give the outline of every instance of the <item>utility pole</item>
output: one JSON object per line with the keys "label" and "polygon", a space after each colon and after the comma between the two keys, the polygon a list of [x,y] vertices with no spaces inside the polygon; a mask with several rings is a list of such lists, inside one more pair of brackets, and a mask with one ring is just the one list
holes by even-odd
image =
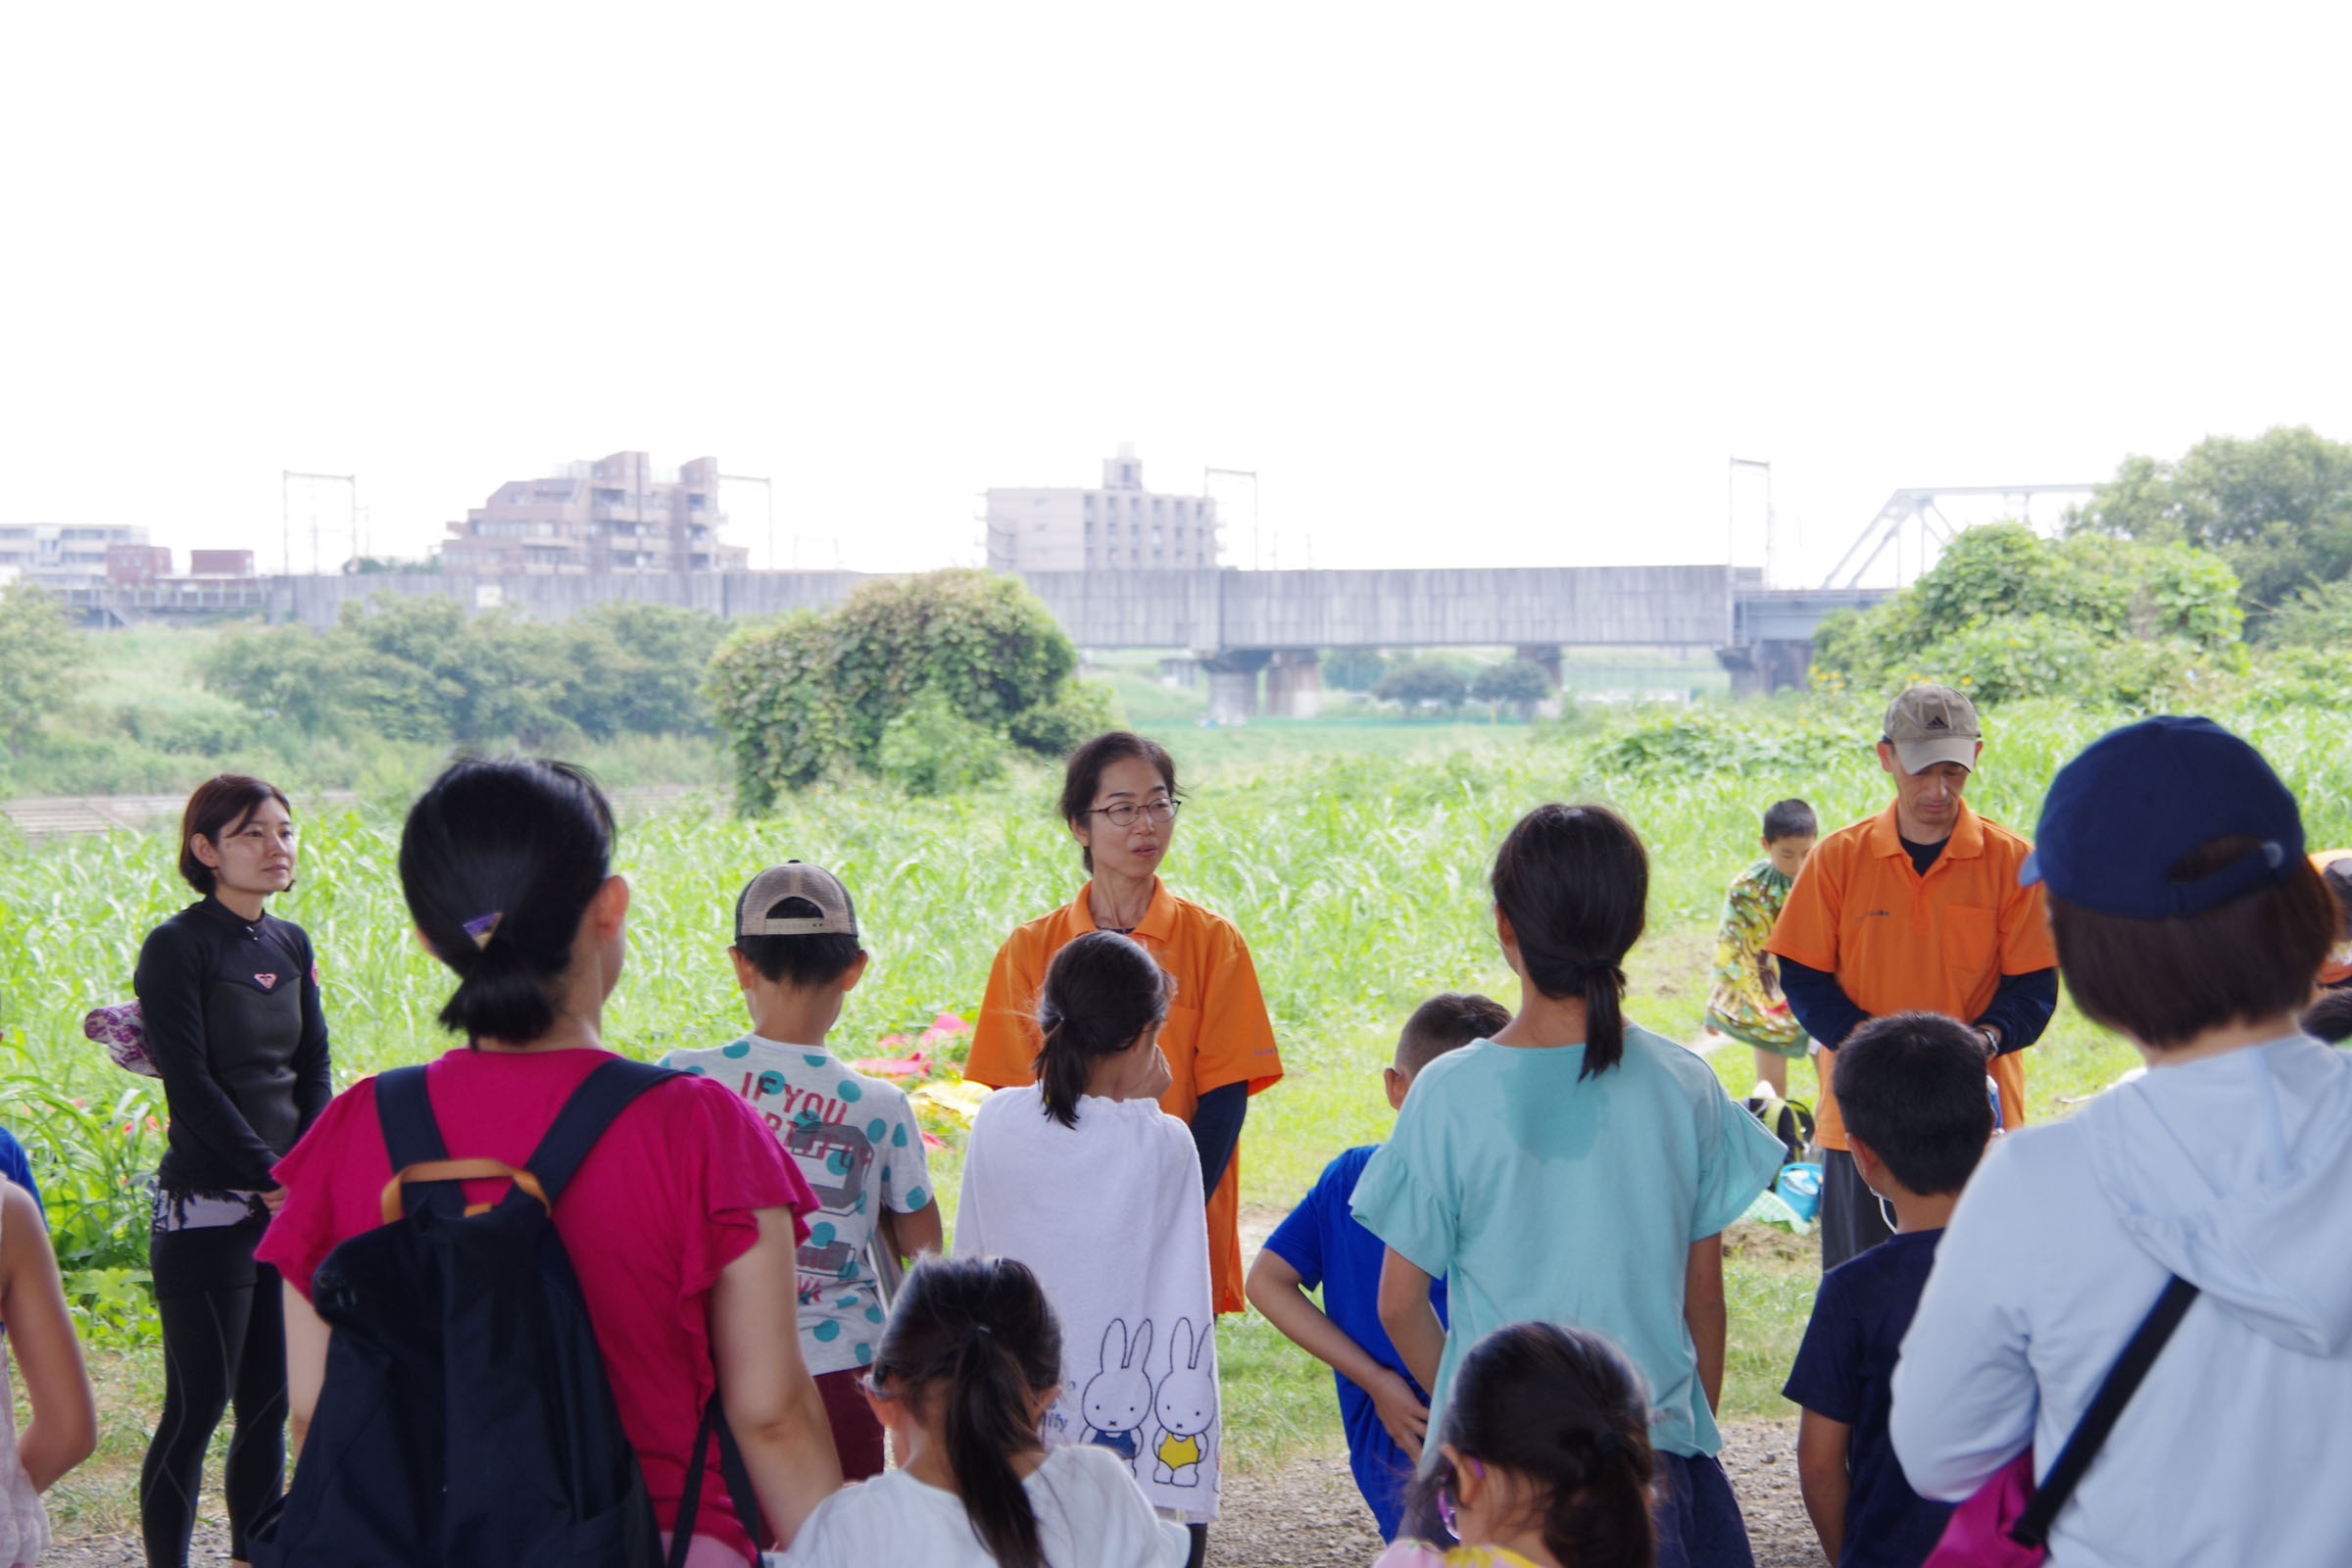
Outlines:
{"label": "utility pole", "polygon": [[[353,546],[355,555],[358,549],[358,523],[360,509],[357,501],[356,476],[319,473],[281,469],[281,563],[283,574],[292,576],[290,507],[290,491],[293,480],[339,483],[350,487],[350,498]],[[315,506],[312,514],[312,575],[318,574],[320,563],[320,540]]]}
{"label": "utility pole", "polygon": [[1211,476],[1220,475],[1246,478],[1250,482],[1252,491],[1252,569],[1261,569],[1263,551],[1263,533],[1259,508],[1258,475],[1255,470],[1242,470],[1210,466],[1203,466],[1203,494],[1207,492]]}
{"label": "utility pole", "polygon": [[[722,482],[757,483],[763,487],[766,505],[766,532],[768,551],[767,570],[776,571],[776,541],[772,479],[760,476],[731,475],[722,473],[715,476]],[[713,561],[716,554],[716,542],[713,538]]]}
{"label": "utility pole", "polygon": [[1771,560],[1772,509],[1771,498],[1771,463],[1767,460],[1749,460],[1734,456],[1729,460],[1727,485],[1726,625],[1726,646],[1737,640],[1736,609],[1737,601],[1737,473],[1743,466],[1763,469],[1766,485],[1766,539],[1765,562],[1767,584]]}

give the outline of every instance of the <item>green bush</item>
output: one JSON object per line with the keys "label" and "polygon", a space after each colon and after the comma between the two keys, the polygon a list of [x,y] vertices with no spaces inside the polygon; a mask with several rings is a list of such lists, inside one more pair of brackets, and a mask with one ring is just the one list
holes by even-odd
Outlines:
{"label": "green bush", "polygon": [[1482,667],[1471,680],[1469,696],[1478,701],[1494,703],[1532,704],[1544,701],[1552,694],[1552,682],[1542,666],[1529,660],[1515,659]]}
{"label": "green bush", "polygon": [[1070,690],[1076,652],[1044,606],[1016,579],[976,570],[952,570],[864,584],[840,606],[739,630],[725,640],[711,662],[707,689],[734,765],[738,808],[748,811],[767,810],[784,792],[855,770],[881,772],[880,751],[886,729],[926,695],[934,693],[958,719],[999,739],[1017,734],[1037,750],[1071,740],[1076,722],[1101,714],[1100,700]]}
{"label": "green bush", "polygon": [[1864,706],[1813,702],[1794,709],[1785,705],[1667,710],[1638,720],[1594,748],[1592,761],[1604,772],[1646,783],[1723,775],[1800,773],[1838,768],[1873,750],[1879,737],[1877,714],[1864,714]]}
{"label": "green bush", "polygon": [[2262,630],[2264,642],[2272,645],[2316,648],[2352,648],[2352,580],[2338,580],[2303,588],[2275,611]]}
{"label": "green bush", "polygon": [[2230,667],[2243,626],[2235,576],[2219,557],[2183,546],[2082,537],[2047,542],[2020,523],[1967,529],[1911,588],[1866,612],[1840,612],[1825,617],[1814,638],[1815,682],[1829,690],[1878,694],[1920,679],[1940,681],[1995,703],[2039,693],[2136,703],[2210,664],[2217,672]]}
{"label": "green bush", "polygon": [[913,795],[923,797],[947,795],[994,781],[1004,772],[1004,750],[1001,736],[958,715],[941,691],[924,692],[885,725],[873,761],[873,771]]}
{"label": "green bush", "polygon": [[538,748],[575,739],[706,732],[710,723],[699,693],[703,672],[720,637],[720,623],[708,612],[641,603],[601,604],[564,622],[538,623],[502,612],[470,616],[454,598],[383,594],[367,604],[344,604],[336,626],[322,633],[295,625],[238,631],[206,651],[198,662],[206,686],[263,720],[282,721],[310,735],[380,736],[399,741],[481,746],[510,740]]}
{"label": "green bush", "polygon": [[1409,709],[1435,707],[1451,711],[1462,704],[1467,690],[1463,677],[1450,663],[1435,659],[1417,659],[1392,667],[1372,688],[1372,695],[1381,702],[1397,702]]}
{"label": "green bush", "polygon": [[24,744],[46,715],[58,710],[72,695],[83,672],[82,648],[61,601],[32,582],[20,580],[0,586],[0,733],[5,733],[12,751]]}
{"label": "green bush", "polygon": [[1055,759],[1065,757],[1087,739],[1117,726],[1118,713],[1115,696],[1106,683],[1075,679],[1065,682],[1051,700],[1013,715],[1008,724],[1008,737],[1020,748]]}

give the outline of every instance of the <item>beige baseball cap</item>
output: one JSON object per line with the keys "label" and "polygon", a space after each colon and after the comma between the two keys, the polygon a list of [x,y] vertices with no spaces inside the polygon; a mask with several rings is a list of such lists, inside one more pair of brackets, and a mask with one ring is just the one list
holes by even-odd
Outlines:
{"label": "beige baseball cap", "polygon": [[1892,743],[1898,761],[1906,772],[1916,774],[1939,762],[1956,762],[1974,771],[1982,732],[1979,718],[1968,697],[1947,686],[1922,683],[1906,689],[1889,704],[1885,716],[1883,735]]}
{"label": "beige baseball cap", "polygon": [[[858,930],[850,895],[836,877],[820,866],[792,860],[760,872],[743,890],[736,905],[736,933],[738,937],[835,934],[857,937]],[[769,913],[779,903],[794,898],[806,900],[820,911],[815,916],[772,917]]]}

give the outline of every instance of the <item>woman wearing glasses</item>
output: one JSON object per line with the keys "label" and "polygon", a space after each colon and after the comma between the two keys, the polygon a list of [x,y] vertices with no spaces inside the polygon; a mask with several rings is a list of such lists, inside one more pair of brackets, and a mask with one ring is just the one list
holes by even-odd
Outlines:
{"label": "woman wearing glasses", "polygon": [[255,1262],[256,1248],[284,1196],[270,1171],[332,1099],[327,1036],[310,940],[301,928],[266,912],[266,901],[294,885],[298,841],[284,793],[262,779],[231,774],[202,784],[185,806],[177,870],[202,898],[149,933],[133,979],[148,1050],[163,1082],[170,1117],[167,1148],[158,1170],[151,1231],[151,1268],[166,1359],[166,1399],[141,1470],[142,1526],[148,1568],[178,1568],[186,1562],[207,1447],[224,1410],[233,1405],[236,1428],[225,1456],[224,1492],[233,1560],[246,1561],[245,1533],[280,1491],[287,1405],[281,1293],[275,1269]]}
{"label": "woman wearing glasses", "polygon": [[1201,1162],[1215,1310],[1236,1313],[1246,1305],[1238,1227],[1238,1144],[1250,1096],[1274,1084],[1282,1073],[1271,1025],[1247,945],[1230,921],[1167,891],[1157,872],[1174,837],[1179,802],[1174,760],[1159,744],[1128,732],[1110,732],[1085,743],[1069,758],[1059,808],[1091,876],[1070,904],[1014,929],[996,956],[964,1075],[991,1088],[1027,1085],[1041,1043],[1034,1011],[1039,986],[1053,955],[1086,931],[1108,930],[1130,935],[1175,979],[1173,1001],[1158,1039],[1173,1076],[1160,1107],[1189,1123]]}

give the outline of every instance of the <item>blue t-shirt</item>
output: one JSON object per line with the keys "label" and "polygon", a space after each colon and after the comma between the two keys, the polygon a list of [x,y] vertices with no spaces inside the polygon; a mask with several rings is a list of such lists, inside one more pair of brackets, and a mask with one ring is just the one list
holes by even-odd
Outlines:
{"label": "blue t-shirt", "polygon": [[1921,1498],[1910,1487],[1888,1438],[1892,1377],[1903,1339],[1913,1321],[1942,1233],[1941,1229],[1895,1235],[1825,1275],[1819,1288],[1816,1304],[1783,1396],[1819,1415],[1850,1426],[1848,1464],[1851,1484],[1839,1568],[1917,1568],[1936,1546],[1953,1506]]}
{"label": "blue t-shirt", "polygon": [[1708,1063],[1680,1044],[1628,1023],[1619,1064],[1583,1079],[1584,1045],[1531,1049],[1477,1042],[1442,1055],[1418,1074],[1390,1140],[1369,1160],[1351,1203],[1357,1219],[1424,1272],[1447,1280],[1452,1319],[1433,1403],[1432,1430],[1441,1430],[1452,1377],[1468,1348],[1498,1327],[1527,1320],[1552,1321],[1603,1334],[1629,1358],[1651,1392],[1653,1446],[1669,1454],[1713,1455],[1722,1442],[1699,1383],[1696,1350],[1683,1312],[1690,1248],[1739,1218],[1778,1173],[1786,1151],[1778,1140],[1729,1098]]}
{"label": "blue t-shirt", "polygon": [[[1323,1312],[1375,1361],[1404,1377],[1427,1399],[1392,1343],[1379,1318],[1377,1297],[1386,1245],[1354,1219],[1349,1204],[1359,1177],[1378,1146],[1369,1145],[1348,1150],[1327,1165],[1315,1185],[1267,1240],[1264,1248],[1291,1265],[1307,1289],[1321,1288]],[[1403,1494],[1412,1474],[1412,1462],[1389,1435],[1370,1396],[1350,1379],[1334,1372],[1354,1476],[1386,1541],[1395,1539],[1401,1514]],[[1442,1278],[1433,1280],[1430,1297],[1442,1323],[1446,1317],[1446,1284]]]}
{"label": "blue t-shirt", "polygon": [[0,1175],[25,1189],[46,1215],[40,1193],[31,1173],[28,1157],[20,1141],[6,1127],[0,1127]]}

